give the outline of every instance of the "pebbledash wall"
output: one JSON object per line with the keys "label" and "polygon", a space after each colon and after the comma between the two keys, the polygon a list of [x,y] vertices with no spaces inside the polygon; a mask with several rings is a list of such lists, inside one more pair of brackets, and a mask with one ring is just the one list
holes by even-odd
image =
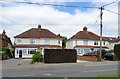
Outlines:
{"label": "pebbledash wall", "polygon": [[[83,41],[88,41],[87,46],[96,46],[100,46],[100,41],[98,40],[88,40],[84,39],[86,40],[80,39],[82,40],[78,39],[73,39],[75,40],[69,40],[67,43],[66,48],[73,48],[77,45],[79,45],[86,46],[85,42]],[[107,46],[109,44],[108,41],[102,41],[102,46]],[[94,45],[95,42],[98,42],[98,45]]]}
{"label": "pebbledash wall", "polygon": [[[39,38],[32,38],[33,39],[34,39],[35,43],[33,44],[38,45],[59,45],[62,46],[62,40],[60,39],[54,39],[50,38],[52,39],[48,38],[43,38],[37,39]],[[24,45],[31,44],[30,42],[31,38],[20,38],[15,38],[15,43],[19,45],[22,45],[20,44]],[[45,40],[49,40],[48,44],[47,43],[47,41],[45,44]],[[61,43],[58,43],[59,42]]]}

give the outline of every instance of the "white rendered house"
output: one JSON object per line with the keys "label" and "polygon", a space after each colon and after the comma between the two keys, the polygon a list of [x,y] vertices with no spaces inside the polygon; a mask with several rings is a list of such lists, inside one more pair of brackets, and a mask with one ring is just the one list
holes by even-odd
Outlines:
{"label": "white rendered house", "polygon": [[[71,49],[76,49],[77,50],[77,54],[80,55],[90,52],[92,52],[97,51],[100,47],[100,36],[97,35],[87,30],[87,27],[85,27],[84,26],[83,31],[80,31],[74,35],[67,41],[67,45],[66,48]],[[102,49],[108,49],[107,44],[108,43],[103,37],[102,42]]]}
{"label": "white rendered house", "polygon": [[54,49],[58,49],[62,47],[62,40],[61,38],[50,31],[46,29],[41,28],[41,25],[38,25],[38,28],[32,28],[14,37],[15,41],[14,40],[15,44],[15,58],[31,58],[33,55],[33,51],[40,51],[43,55],[44,53],[44,49],[50,49],[48,48]]}

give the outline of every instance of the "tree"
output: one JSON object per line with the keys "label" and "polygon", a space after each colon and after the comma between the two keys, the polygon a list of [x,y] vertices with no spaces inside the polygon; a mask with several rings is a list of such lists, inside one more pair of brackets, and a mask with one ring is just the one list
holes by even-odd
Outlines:
{"label": "tree", "polygon": [[115,60],[120,61],[120,44],[116,44],[114,47]]}
{"label": "tree", "polygon": [[67,37],[63,36],[62,37],[59,33],[58,36],[60,36],[62,39],[62,48],[65,48],[66,46]]}

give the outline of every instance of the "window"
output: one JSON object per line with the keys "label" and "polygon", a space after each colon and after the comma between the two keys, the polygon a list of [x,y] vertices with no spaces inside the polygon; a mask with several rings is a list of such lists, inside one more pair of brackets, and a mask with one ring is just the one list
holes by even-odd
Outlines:
{"label": "window", "polygon": [[18,43],[21,43],[22,41],[19,37],[17,40]]}
{"label": "window", "polygon": [[19,54],[18,48],[17,50],[17,54]]}
{"label": "window", "polygon": [[105,41],[103,43],[105,46]]}
{"label": "window", "polygon": [[33,44],[35,44],[35,39],[30,39],[30,43]]}
{"label": "window", "polygon": [[44,44],[50,44],[50,40],[49,39],[45,39],[44,42]]}
{"label": "window", "polygon": [[98,45],[98,41],[94,41],[94,45]]}
{"label": "window", "polygon": [[28,54],[35,54],[33,53],[37,50],[35,49],[29,50],[28,48]]}
{"label": "window", "polygon": [[25,49],[23,49],[23,54],[27,54],[27,50]]}
{"label": "window", "polygon": [[76,46],[77,44],[77,39],[76,41]]}
{"label": "window", "polygon": [[58,40],[58,44],[60,44],[60,40]]}
{"label": "window", "polygon": [[84,40],[84,45],[88,45],[88,40]]}

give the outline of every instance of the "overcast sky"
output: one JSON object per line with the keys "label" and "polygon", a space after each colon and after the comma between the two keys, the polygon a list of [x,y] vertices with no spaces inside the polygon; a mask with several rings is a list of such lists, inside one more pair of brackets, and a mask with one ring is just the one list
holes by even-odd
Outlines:
{"label": "overcast sky", "polygon": [[[14,41],[13,37],[31,28],[37,28],[38,23],[39,24],[43,27],[42,28],[48,29],[56,34],[60,34],[69,38],[75,34],[79,31],[83,31],[82,30],[85,25],[88,29],[88,30],[93,32],[99,35],[100,29],[99,21],[100,17],[99,18],[100,12],[100,10],[95,8],[84,8],[68,7],[64,7],[56,6],[58,7],[52,6],[43,5],[29,4],[24,4],[13,2],[14,1],[21,1],[37,3],[44,4],[48,3],[51,4],[64,5],[83,6],[99,7],[103,5],[104,5],[116,0],[109,0],[105,2],[104,0],[99,1],[101,2],[96,2],[96,0],[84,0],[84,2],[80,0],[74,2],[74,0],[68,2],[68,0],[65,0],[61,2],[61,0],[60,0],[57,2],[49,0],[49,2],[47,2],[44,0],[12,0],[12,3],[11,0],[6,0],[6,2],[1,1],[0,4],[0,31],[1,33],[3,29],[6,30],[8,36]],[[109,36],[117,37],[118,35],[118,15],[104,10],[103,13],[103,36]],[[118,4],[117,2],[105,7],[107,9],[116,12],[118,12]]]}

